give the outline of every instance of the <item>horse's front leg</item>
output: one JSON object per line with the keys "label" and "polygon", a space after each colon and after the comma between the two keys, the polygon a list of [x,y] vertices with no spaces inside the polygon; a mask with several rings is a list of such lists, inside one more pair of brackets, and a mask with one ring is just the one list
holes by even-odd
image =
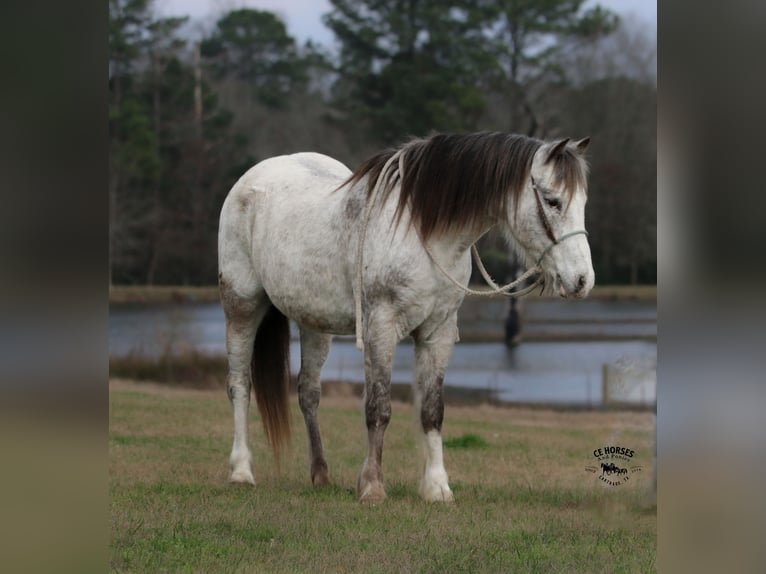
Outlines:
{"label": "horse's front leg", "polygon": [[368,434],[367,455],[358,480],[357,489],[360,502],[374,504],[382,502],[386,496],[383,483],[382,458],[384,435],[391,416],[390,391],[390,382],[394,351],[397,341],[391,312],[386,308],[378,307],[369,313],[364,337],[365,343],[365,418]]}
{"label": "horse's front leg", "polygon": [[456,330],[456,313],[432,333],[424,333],[420,331],[415,333],[415,370],[414,393],[416,411],[419,415],[425,458],[425,464],[419,487],[420,496],[425,500],[431,502],[451,502],[453,498],[443,460],[442,437],[441,432],[444,413],[443,384],[445,371],[454,345]]}

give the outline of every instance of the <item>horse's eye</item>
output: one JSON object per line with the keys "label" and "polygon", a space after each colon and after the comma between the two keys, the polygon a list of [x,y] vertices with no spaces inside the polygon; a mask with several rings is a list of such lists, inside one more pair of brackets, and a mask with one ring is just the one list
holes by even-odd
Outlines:
{"label": "horse's eye", "polygon": [[555,198],[546,198],[545,200],[548,205],[553,208],[559,210],[561,209],[561,203],[559,199]]}

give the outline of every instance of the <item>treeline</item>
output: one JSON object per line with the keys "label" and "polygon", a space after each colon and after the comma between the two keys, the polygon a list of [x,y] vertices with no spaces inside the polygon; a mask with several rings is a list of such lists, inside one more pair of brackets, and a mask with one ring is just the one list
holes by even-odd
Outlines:
{"label": "treeline", "polygon": [[[252,9],[230,10],[204,32],[190,32],[188,18],[157,18],[150,0],[110,0],[109,109],[110,173],[110,278],[114,284],[214,284],[217,270],[216,247],[218,216],[225,195],[240,175],[255,162],[274,155],[312,150],[334,156],[351,167],[379,148],[434,131],[504,130],[542,138],[591,136],[591,172],[587,220],[598,283],[652,283],[656,281],[656,99],[655,49],[646,32],[600,7],[585,8],[583,0],[496,1],[490,0],[334,0],[323,21],[337,39],[334,48],[296,41],[276,14]],[[491,272],[499,280],[507,279],[508,257],[500,239],[489,236],[480,245]]]}

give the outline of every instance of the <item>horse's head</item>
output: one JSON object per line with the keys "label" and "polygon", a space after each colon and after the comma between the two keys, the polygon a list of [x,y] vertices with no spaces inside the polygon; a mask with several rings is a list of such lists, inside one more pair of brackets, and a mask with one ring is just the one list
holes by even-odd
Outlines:
{"label": "horse's head", "polygon": [[584,153],[590,138],[573,142],[568,139],[544,144],[538,149],[533,158],[529,178],[514,207],[515,213],[511,214],[512,235],[529,264],[536,263],[543,269],[546,292],[557,293],[564,297],[585,297],[593,287],[595,278],[587,236],[584,225],[587,181],[587,166]]}

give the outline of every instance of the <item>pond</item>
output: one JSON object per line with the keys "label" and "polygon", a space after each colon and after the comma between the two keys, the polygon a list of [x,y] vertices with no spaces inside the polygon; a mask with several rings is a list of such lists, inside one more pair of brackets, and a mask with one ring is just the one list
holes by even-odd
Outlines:
{"label": "pond", "polygon": [[[656,399],[656,314],[655,303],[594,301],[573,302],[539,299],[525,302],[523,312],[525,319],[524,334],[531,339],[509,349],[501,342],[476,343],[462,342],[455,346],[444,385],[489,391],[497,399],[505,402],[574,405],[597,405],[602,402],[605,376],[609,399],[652,406]],[[225,354],[225,326],[222,308],[217,304],[139,305],[131,304],[112,305],[110,311],[110,356],[122,356],[133,353],[152,357],[191,349],[210,354]],[[323,379],[363,382],[363,356],[355,347],[352,338],[336,337],[322,372]],[[461,320],[461,332],[486,332],[502,334],[507,301],[473,301],[465,309],[466,320]],[[392,383],[408,383],[412,380],[413,361],[412,344],[405,341],[398,346],[395,356]],[[291,345],[293,371],[297,372],[300,362],[299,346],[295,339]],[[601,338],[591,341],[594,332]]]}

